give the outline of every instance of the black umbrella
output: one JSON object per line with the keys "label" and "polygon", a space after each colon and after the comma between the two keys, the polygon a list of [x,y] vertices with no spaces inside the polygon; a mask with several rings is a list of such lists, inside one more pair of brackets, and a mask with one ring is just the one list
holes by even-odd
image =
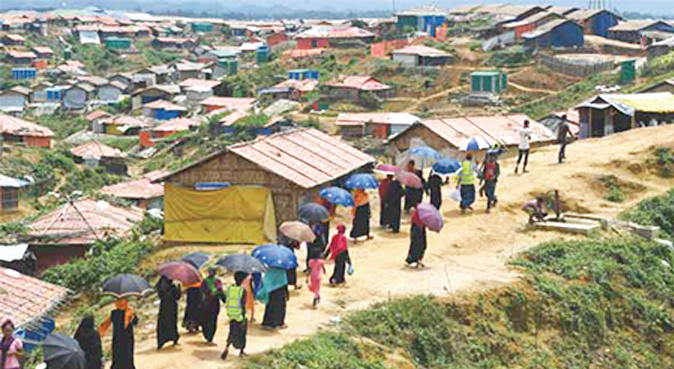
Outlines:
{"label": "black umbrella", "polygon": [[329,213],[327,209],[323,206],[319,204],[315,203],[307,203],[300,206],[298,210],[298,216],[300,219],[312,222],[319,222],[324,221],[329,219]]}
{"label": "black umbrella", "polygon": [[69,336],[59,333],[53,333],[48,336],[43,343],[44,351],[44,359],[47,364],[49,369],[86,369],[86,361],[85,354],[77,341]]}
{"label": "black umbrella", "polygon": [[222,258],[217,261],[216,265],[224,267],[230,271],[235,272],[239,271],[244,272],[249,274],[254,273],[258,273],[265,272],[267,268],[263,263],[254,257],[249,255],[241,254],[235,254],[233,255],[229,255]]}
{"label": "black umbrella", "polygon": [[211,254],[200,252],[195,252],[183,256],[182,260],[191,264],[196,268],[199,269],[206,263],[210,260],[211,256]]}
{"label": "black umbrella", "polygon": [[121,274],[106,280],[103,284],[103,292],[114,296],[120,298],[131,296],[140,296],[151,289],[150,285],[146,280],[139,276],[131,274]]}

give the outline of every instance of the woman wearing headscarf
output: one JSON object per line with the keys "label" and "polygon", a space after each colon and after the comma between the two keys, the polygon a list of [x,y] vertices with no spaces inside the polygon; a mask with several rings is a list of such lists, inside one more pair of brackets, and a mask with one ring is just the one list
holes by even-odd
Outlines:
{"label": "woman wearing headscarf", "polygon": [[138,319],[133,309],[129,308],[127,299],[118,299],[115,303],[115,308],[107,319],[103,322],[99,328],[99,332],[100,336],[104,336],[111,327],[113,328],[112,353],[112,362],[111,369],[135,369],[134,360],[134,328],[138,323]]}
{"label": "woman wearing headscarf", "polygon": [[178,330],[178,301],[181,296],[181,290],[168,278],[162,275],[156,286],[160,302],[156,331],[157,343],[157,350],[161,349],[166,342],[173,341],[176,346],[180,337]]}
{"label": "woman wearing headscarf", "polygon": [[440,210],[442,202],[442,195],[441,188],[443,184],[442,178],[435,172],[431,172],[428,180],[426,183],[426,189],[430,196],[430,202],[436,209]]}
{"label": "woman wearing headscarf", "polygon": [[324,254],[327,243],[327,241],[324,237],[324,227],[322,223],[316,222],[311,223],[311,228],[315,236],[314,242],[308,243],[306,244],[307,248],[307,254],[305,274],[310,274],[310,266],[309,264],[311,260],[317,258],[321,258]]}
{"label": "woman wearing headscarf", "polygon": [[1,323],[0,327],[2,330],[2,337],[0,340],[0,369],[20,369],[20,358],[24,356],[23,343],[19,338],[14,336],[14,331],[16,327],[14,321],[11,317],[4,317]]}
{"label": "woman wearing headscarf", "polygon": [[100,336],[98,332],[95,328],[94,316],[89,315],[84,317],[81,321],[80,324],[75,333],[74,338],[79,344],[85,354],[86,362],[86,369],[103,369],[102,352],[102,345]]}
{"label": "woman wearing headscarf", "polygon": [[202,311],[201,306],[202,295],[200,287],[201,287],[201,282],[194,283],[196,284],[186,286],[186,304],[182,326],[190,333],[195,333],[199,330],[201,318],[200,317]]}
{"label": "woman wearing headscarf", "polygon": [[333,273],[329,280],[330,285],[336,285],[345,283],[345,276],[347,268],[347,263],[351,263],[348,251],[347,238],[345,235],[346,228],[342,223],[337,226],[338,233],[332,238],[328,251],[326,253],[325,257],[335,262]]}
{"label": "woman wearing headscarf", "polygon": [[[414,188],[406,185],[405,190],[405,198],[404,209],[406,213],[408,212],[418,204],[423,201],[423,188]],[[423,174],[422,170],[417,170],[415,164],[415,160],[409,160],[405,170],[409,172],[414,174],[421,179],[423,185],[425,186]]]}
{"label": "woman wearing headscarf", "polygon": [[227,315],[229,319],[229,329],[228,336],[225,348],[221,355],[221,360],[226,360],[228,356],[229,348],[231,346],[241,351],[239,356],[245,356],[244,350],[246,346],[247,326],[245,302],[247,298],[248,291],[242,285],[247,280],[251,280],[249,274],[239,271],[234,274],[235,284],[228,286],[225,292],[226,298],[225,307]]}
{"label": "woman wearing headscarf", "polygon": [[356,241],[360,237],[365,236],[369,239],[371,239],[370,232],[370,218],[371,214],[369,201],[369,197],[365,190],[361,189],[356,189],[354,192],[354,200],[355,204],[352,210],[353,222],[350,237]]}
{"label": "woman wearing headscarf", "polygon": [[262,324],[262,329],[274,329],[285,328],[286,307],[289,296],[287,285],[287,277],[285,270],[277,268],[270,268],[264,276],[262,286],[258,292],[257,299],[266,305],[265,312]]}
{"label": "woman wearing headscarf", "polygon": [[410,236],[410,246],[406,260],[407,266],[413,267],[424,266],[422,262],[427,245],[426,240],[426,228],[419,217],[417,208],[412,208],[412,214]]}
{"label": "woman wearing headscarf", "polygon": [[208,270],[208,275],[203,281],[201,286],[202,296],[202,332],[204,337],[208,343],[212,343],[217,329],[218,316],[220,312],[220,301],[225,301],[225,297],[221,281],[216,278],[216,271],[213,267]]}

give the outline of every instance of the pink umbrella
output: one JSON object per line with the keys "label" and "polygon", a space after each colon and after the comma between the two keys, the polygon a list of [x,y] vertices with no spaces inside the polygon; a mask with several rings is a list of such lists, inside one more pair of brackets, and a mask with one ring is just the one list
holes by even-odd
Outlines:
{"label": "pink umbrella", "polygon": [[308,242],[310,243],[315,241],[316,236],[312,230],[309,226],[301,222],[297,221],[287,221],[282,223],[279,229],[282,234],[287,237],[296,241],[301,242]]}
{"label": "pink umbrella", "polygon": [[432,231],[436,232],[440,232],[443,227],[444,223],[442,217],[440,213],[432,204],[428,203],[420,203],[417,207],[418,216],[422,223]]}
{"label": "pink umbrella", "polygon": [[158,269],[159,274],[173,280],[178,280],[184,285],[190,285],[195,284],[201,281],[201,273],[190,263],[183,261],[179,261],[175,262],[169,262],[161,265]]}
{"label": "pink umbrella", "polygon": [[388,164],[380,164],[376,166],[375,171],[385,174],[395,174],[401,171],[401,168],[398,167],[394,165]]}
{"label": "pink umbrella", "polygon": [[402,184],[408,187],[415,188],[419,189],[423,187],[421,179],[415,174],[410,172],[404,171],[400,171],[395,174],[397,180]]}

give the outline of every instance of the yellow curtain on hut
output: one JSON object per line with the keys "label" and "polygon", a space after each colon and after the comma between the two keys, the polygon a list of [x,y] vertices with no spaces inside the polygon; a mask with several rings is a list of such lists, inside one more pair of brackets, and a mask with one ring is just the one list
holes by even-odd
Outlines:
{"label": "yellow curtain on hut", "polygon": [[194,243],[260,244],[276,240],[276,222],[271,191],[265,187],[245,186],[234,186],[217,190],[199,191],[174,185],[165,182],[165,240],[170,241]]}

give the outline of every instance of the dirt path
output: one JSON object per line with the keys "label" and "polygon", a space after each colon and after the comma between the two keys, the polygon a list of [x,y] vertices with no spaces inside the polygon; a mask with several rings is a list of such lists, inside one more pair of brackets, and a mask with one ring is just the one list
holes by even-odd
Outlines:
{"label": "dirt path", "polygon": [[[433,294],[437,295],[477,289],[510,283],[518,277],[517,273],[507,268],[506,263],[511,256],[544,241],[568,236],[550,232],[526,231],[524,225],[526,218],[518,208],[536,193],[558,188],[573,210],[583,209],[604,215],[614,215],[635,204],[638,200],[664,192],[671,187],[671,182],[651,176],[643,171],[643,164],[653,146],[674,144],[674,126],[642,129],[629,133],[617,134],[605,139],[593,139],[574,143],[567,148],[569,163],[561,165],[555,163],[556,147],[534,149],[531,157],[530,174],[514,175],[512,159],[504,159],[502,166],[502,178],[498,186],[499,208],[491,214],[484,213],[484,199],[477,200],[475,213],[461,216],[453,202],[446,197],[449,190],[445,188],[445,198],[442,210],[446,220],[446,226],[440,234],[429,233],[429,247],[425,261],[429,268],[422,270],[410,270],[403,266],[408,244],[408,221],[404,223],[402,232],[396,236],[376,230],[374,240],[349,246],[357,274],[350,276],[347,286],[343,288],[323,287],[323,304],[316,310],[310,307],[311,297],[306,288],[292,293],[288,309],[288,329],[277,332],[261,331],[256,323],[250,328],[248,350],[251,355],[272,348],[276,348],[317,331],[348,310],[365,308],[374,302],[414,294]],[[200,336],[184,336],[180,346],[156,352],[153,337],[137,344],[137,365],[144,369],[183,369],[197,366],[201,369],[232,368],[240,367],[241,362],[236,356],[224,363],[218,358],[227,334],[225,318],[221,313],[221,323],[216,337],[217,347],[210,347],[203,344]],[[640,190],[626,193],[627,201],[617,204],[604,201],[605,189],[595,181],[600,175],[614,174],[621,182]],[[258,305],[257,315],[261,318],[263,307]],[[143,322],[148,326],[155,322]]]}

